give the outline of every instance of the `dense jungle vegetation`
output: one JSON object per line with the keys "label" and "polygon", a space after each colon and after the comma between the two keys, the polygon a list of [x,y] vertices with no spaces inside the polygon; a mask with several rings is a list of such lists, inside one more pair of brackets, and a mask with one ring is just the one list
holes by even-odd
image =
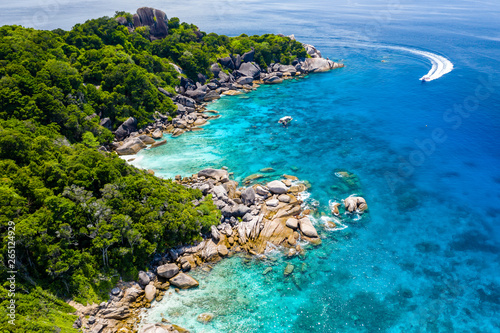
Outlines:
{"label": "dense jungle vegetation", "polygon": [[[175,117],[176,107],[172,100],[157,90],[159,86],[174,94],[181,77],[172,64],[180,66],[187,77],[196,78],[199,72],[211,78],[210,66],[218,58],[255,49],[255,60],[263,69],[273,62],[290,63],[294,58],[307,56],[301,44],[288,38],[273,35],[232,37],[202,32],[195,26],[172,18],[168,21],[169,33],[165,39],[150,41],[148,29],[143,27],[130,31],[113,18],[105,17],[75,25],[71,31],[56,30],[44,31],[15,26],[0,27],[0,233],[1,237],[0,292],[0,332],[71,332],[75,317],[67,313],[75,311],[63,301],[73,299],[84,304],[106,300],[110,289],[120,277],[126,280],[136,279],[138,269],[146,269],[153,253],[184,243],[192,243],[219,221],[220,214],[210,198],[202,200],[201,191],[188,189],[128,165],[114,153],[101,152],[96,148],[113,140],[112,131],[131,115],[137,119],[139,127],[149,124],[155,111]],[[16,269],[16,327],[9,325],[6,310],[9,302],[7,272]],[[8,267],[9,220],[15,224],[15,268]],[[100,120],[108,116],[114,125],[110,130],[99,125]],[[131,14],[120,12],[115,15],[131,19]]]}

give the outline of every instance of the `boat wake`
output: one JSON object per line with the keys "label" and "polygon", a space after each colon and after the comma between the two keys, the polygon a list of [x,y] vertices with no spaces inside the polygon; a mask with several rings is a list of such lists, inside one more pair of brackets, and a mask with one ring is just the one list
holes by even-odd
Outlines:
{"label": "boat wake", "polygon": [[[406,47],[377,44],[357,43],[346,43],[345,46],[350,46],[354,45],[359,47],[363,47],[381,49],[389,49],[411,53],[426,58],[431,61],[432,66],[428,73],[420,78],[421,81],[430,81],[435,80],[452,71],[454,67],[453,63],[446,58],[440,55],[435,54],[427,51],[423,51]],[[340,45],[344,45],[341,42]]]}
{"label": "boat wake", "polygon": [[418,55],[422,56],[430,60],[432,64],[432,67],[429,72],[419,80],[426,81],[431,81],[439,78],[453,70],[453,63],[444,57],[430,52],[423,51],[402,47],[389,47],[391,48],[409,52]]}

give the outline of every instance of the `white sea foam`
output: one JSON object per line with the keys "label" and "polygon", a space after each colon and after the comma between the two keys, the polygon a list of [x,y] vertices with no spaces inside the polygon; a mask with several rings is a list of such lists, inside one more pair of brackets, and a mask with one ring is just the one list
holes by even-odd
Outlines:
{"label": "white sea foam", "polygon": [[[333,231],[339,231],[348,228],[348,226],[341,223],[341,220],[337,218],[333,217],[322,216],[320,219],[321,219],[322,223],[325,227],[326,230]],[[335,227],[333,228],[331,228],[327,227],[327,222],[329,222],[330,221],[335,223]]]}
{"label": "white sea foam", "polygon": [[361,214],[357,213],[355,214],[354,215],[352,219],[352,221],[357,221],[361,220],[361,216],[362,218]]}
{"label": "white sea foam", "polygon": [[317,219],[313,216],[310,214],[306,217],[308,217],[313,225],[317,225],[318,223]]}
{"label": "white sea foam", "polygon": [[440,55],[426,51],[405,47],[399,46],[395,46],[378,44],[356,43],[349,42],[347,43],[339,43],[339,45],[362,47],[370,48],[383,49],[389,49],[407,52],[429,59],[431,62],[432,66],[427,74],[420,78],[420,80],[431,81],[439,78],[448,73],[452,71],[454,67],[453,63],[448,59]]}
{"label": "white sea foam", "polygon": [[278,246],[275,245],[270,242],[267,242],[266,247],[264,253],[267,255],[271,254],[275,254],[280,251],[279,250]]}
{"label": "white sea foam", "polygon": [[302,191],[304,192],[300,192],[297,196],[297,200],[298,199],[304,202],[308,200],[311,196],[311,193],[306,191]]}
{"label": "white sea foam", "polygon": [[[143,156],[139,155],[121,155],[118,157],[128,162],[128,164],[134,165],[135,166],[139,168],[143,168],[140,165],[141,160],[142,162]],[[129,161],[130,160],[132,161]]]}
{"label": "white sea foam", "polygon": [[390,47],[388,48],[396,49],[409,52],[418,55],[422,56],[430,60],[432,64],[432,67],[429,72],[419,80],[431,81],[439,78],[448,73],[452,71],[454,67],[453,63],[444,57],[430,52],[413,49],[409,48],[401,47]]}

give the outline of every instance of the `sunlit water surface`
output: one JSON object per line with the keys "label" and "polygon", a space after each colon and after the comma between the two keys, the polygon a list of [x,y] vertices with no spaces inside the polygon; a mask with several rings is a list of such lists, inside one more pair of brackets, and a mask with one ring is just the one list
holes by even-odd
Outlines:
{"label": "sunlit water surface", "polygon": [[[78,21],[148,5],[165,10],[167,15],[198,24],[203,30],[231,35],[273,32],[294,33],[299,40],[316,45],[327,57],[345,62],[345,68],[292,81],[276,86],[264,86],[249,94],[223,98],[209,106],[223,115],[199,132],[187,133],[177,138],[167,137],[168,144],[152,150],[142,150],[131,164],[154,170],[159,176],[189,175],[203,168],[227,166],[238,181],[266,167],[274,168],[268,179],[274,179],[287,172],[312,183],[311,199],[320,202],[315,221],[324,243],[318,248],[307,247],[306,258],[285,259],[279,251],[264,260],[236,256],[218,263],[211,272],[196,271],[192,273],[201,282],[198,289],[169,294],[146,313],[145,322],[157,322],[163,317],[195,332],[500,332],[500,254],[500,175],[499,56],[499,5],[495,2],[448,1],[390,2],[320,1],[313,5],[297,1],[269,3],[258,1],[190,1],[173,3],[162,1],[59,2],[52,9],[29,0],[2,6],[2,23],[17,23],[51,29],[58,27],[69,28]],[[353,194],[364,195],[370,211],[358,220],[342,217],[345,230],[325,230],[321,212],[329,216],[328,203]],[[361,187],[350,187],[334,173],[344,169],[358,176]],[[427,74],[435,75],[440,60],[445,67],[453,63],[453,70],[424,84],[418,80]],[[216,316],[208,325],[197,322],[196,316],[209,311]],[[279,127],[277,120],[287,114],[295,119],[288,128]],[[296,267],[292,276],[284,278],[283,271],[289,261]],[[273,268],[268,274],[262,275],[267,266]]]}

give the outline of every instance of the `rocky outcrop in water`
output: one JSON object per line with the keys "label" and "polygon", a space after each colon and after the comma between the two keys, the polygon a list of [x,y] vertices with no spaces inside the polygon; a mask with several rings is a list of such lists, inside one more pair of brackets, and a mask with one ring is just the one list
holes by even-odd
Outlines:
{"label": "rocky outcrop in water", "polygon": [[186,274],[181,272],[172,278],[170,280],[171,285],[181,289],[187,289],[195,287],[196,287],[200,284],[195,279],[190,276]]}
{"label": "rocky outcrop in water", "polygon": [[[82,328],[82,332],[99,332],[103,333],[136,331],[140,309],[150,307],[151,303],[162,299],[171,286],[180,289],[195,288],[200,284],[188,274],[191,269],[200,267],[204,270],[210,270],[210,264],[238,252],[245,252],[249,254],[263,254],[268,250],[280,246],[287,248],[287,256],[303,255],[305,250],[298,245],[297,240],[309,241],[315,245],[322,243],[314,226],[304,213],[302,203],[298,197],[300,193],[306,189],[305,185],[292,176],[262,184],[240,187],[237,182],[231,179],[231,174],[225,169],[205,169],[189,177],[176,177],[177,182],[189,187],[199,189],[204,196],[211,195],[215,204],[223,212],[219,226],[213,226],[204,240],[194,245],[183,246],[172,249],[165,253],[155,255],[148,272],[140,271],[137,282],[120,283],[111,291],[110,300],[106,303],[85,307],[73,304],[78,310],[79,317],[75,324]],[[145,325],[140,332],[155,332],[165,330],[169,332],[186,332],[175,325],[162,323]]]}
{"label": "rocky outcrop in water", "polygon": [[340,214],[339,209],[338,207],[342,205],[341,204],[336,202],[335,202],[331,204],[331,210],[333,215],[338,216]]}
{"label": "rocky outcrop in water", "polygon": [[300,230],[305,236],[313,238],[317,238],[318,234],[310,219],[308,217],[304,217],[299,220],[299,224]]}
{"label": "rocky outcrop in water", "polygon": [[[249,253],[263,253],[270,243],[276,246],[285,245],[290,246],[289,242],[295,230],[300,231],[305,237],[317,239],[318,235],[310,220],[304,222],[302,230],[297,228],[298,222],[294,225],[290,223],[290,219],[300,220],[302,212],[301,202],[296,196],[307,187],[300,183],[294,184],[288,179],[271,181],[266,185],[258,184],[244,188],[239,188],[237,183],[229,179],[227,170],[206,169],[191,177],[177,178],[179,182],[193,188],[200,189],[204,195],[212,194],[214,202],[222,213],[221,224],[216,227],[212,227],[211,240],[207,240],[199,244],[195,252],[201,252],[201,257],[212,242],[212,247],[218,249],[222,246],[230,252],[245,251]],[[177,255],[181,258],[186,255],[186,249],[180,249]],[[214,249],[212,258],[217,258],[217,253]],[[189,257],[193,256],[192,248],[187,255]]]}
{"label": "rocky outcrop in water", "polygon": [[300,60],[299,63],[301,70],[308,73],[312,73],[323,72],[328,71],[332,69],[343,67],[343,65],[334,62],[328,59],[320,58],[306,58]]}
{"label": "rocky outcrop in water", "polygon": [[356,212],[361,213],[366,210],[368,209],[365,199],[361,197],[357,197],[353,196],[354,197],[349,197],[343,200],[344,205],[346,210],[350,213]]}

